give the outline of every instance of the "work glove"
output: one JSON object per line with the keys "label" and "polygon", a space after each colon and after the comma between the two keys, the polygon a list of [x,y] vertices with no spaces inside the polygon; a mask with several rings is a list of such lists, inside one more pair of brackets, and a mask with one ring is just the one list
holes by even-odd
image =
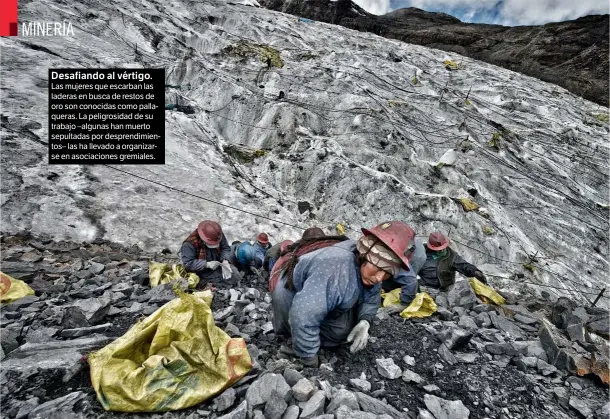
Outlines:
{"label": "work glove", "polygon": [[384,311],[389,314],[393,314],[400,313],[405,309],[407,308],[407,306],[402,304],[395,304],[384,308]]}
{"label": "work glove", "polygon": [[232,275],[232,271],[228,261],[226,260],[224,260],[221,265],[222,272],[222,276],[224,280],[226,280],[230,279]]}
{"label": "work glove", "polygon": [[350,348],[350,352],[354,353],[363,349],[364,349],[367,344],[369,336],[368,332],[370,327],[370,323],[366,320],[361,320],[352,330],[347,338],[347,342],[353,342]]}
{"label": "work glove", "polygon": [[480,281],[485,284],[487,284],[487,281],[485,276],[481,271],[477,270],[474,274],[475,278],[476,278]]}
{"label": "work glove", "polygon": [[253,266],[251,266],[250,269],[251,272],[257,276],[257,277],[262,278],[262,273]]}
{"label": "work glove", "polygon": [[300,358],[301,362],[302,363],[304,367],[317,368],[319,363],[318,357],[319,356],[315,355],[313,357],[307,358]]}
{"label": "work glove", "polygon": [[206,268],[213,270],[217,269],[221,264],[219,261],[207,261],[206,264]]}

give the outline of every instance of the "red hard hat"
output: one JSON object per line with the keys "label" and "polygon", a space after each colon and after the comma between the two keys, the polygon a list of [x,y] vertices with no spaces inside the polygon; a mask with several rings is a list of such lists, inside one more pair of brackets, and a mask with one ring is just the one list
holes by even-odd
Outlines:
{"label": "red hard hat", "polygon": [[437,251],[443,250],[449,246],[449,240],[440,232],[434,232],[429,235],[428,243],[426,245],[430,250]]}
{"label": "red hard hat", "polygon": [[285,240],[281,242],[280,247],[280,252],[284,252],[289,245],[293,244],[293,241],[291,240]]}
{"label": "red hard hat", "polygon": [[363,228],[362,231],[365,235],[372,235],[378,238],[382,243],[396,254],[402,261],[405,266],[410,269],[410,260],[415,249],[415,232],[411,227],[399,221],[391,221],[382,223],[369,230]]}
{"label": "red hard hat", "polygon": [[267,245],[269,243],[269,239],[267,234],[263,232],[257,236],[257,241],[263,245]]}
{"label": "red hard hat", "polygon": [[199,236],[207,246],[213,248],[218,247],[221,241],[222,237],[222,230],[220,225],[216,222],[210,220],[206,220],[199,223],[197,230]]}

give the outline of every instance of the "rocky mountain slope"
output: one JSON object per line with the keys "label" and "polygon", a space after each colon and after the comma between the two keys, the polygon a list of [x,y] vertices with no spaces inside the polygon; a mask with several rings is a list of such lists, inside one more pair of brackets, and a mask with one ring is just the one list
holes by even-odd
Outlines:
{"label": "rocky mountain slope", "polygon": [[405,321],[380,311],[371,330],[370,342],[364,351],[352,355],[347,347],[321,352],[321,368],[304,368],[273,333],[270,321],[270,300],[265,279],[250,275],[232,288],[221,284],[215,292],[212,309],[216,324],[231,336],[245,339],[253,368],[236,384],[210,400],[184,410],[156,414],[129,414],[104,411],[91,385],[87,356],[127,331],[129,327],[176,297],[171,283],[150,288],[147,267],[150,260],[176,263],[175,257],[101,240],[87,244],[45,240],[37,237],[1,235],[2,267],[31,285],[37,293],[4,306],[0,316],[2,368],[0,378],[3,417],[65,419],[101,418],[228,419],[344,419],[547,418],[607,418],[610,407],[608,400],[608,310],[580,307],[566,298],[553,302],[516,294],[506,295],[508,304],[501,308],[480,303],[465,280],[457,283],[454,289],[435,297],[440,309],[432,317]]}
{"label": "rocky mountain slope", "polygon": [[349,0],[315,0],[306,2],[286,0],[261,0],[260,4],[268,8],[323,22],[332,23],[361,31],[371,32],[389,38],[457,53],[509,69],[559,85],[578,95],[607,107],[610,94],[609,87],[609,15],[596,15],[583,17],[575,20],[536,26],[505,27],[500,25],[476,24],[463,23],[457,18],[441,13],[428,12],[415,8],[404,8],[379,16],[368,13]]}
{"label": "rocky mountain slope", "polygon": [[[1,186],[2,230],[13,233],[26,231],[51,238],[90,241],[100,238],[148,249],[167,248],[174,252],[202,218],[219,219],[230,240],[250,238],[266,230],[273,241],[298,238],[304,228],[316,224],[331,232],[339,221],[347,225],[347,235],[355,237],[359,228],[395,218],[410,223],[422,237],[437,229],[449,234],[457,251],[480,267],[498,289],[522,289],[566,295],[584,303],[593,299],[608,281],[608,110],[550,84],[465,57],[323,23],[302,22],[290,15],[218,0],[201,3],[175,2],[170,6],[158,0],[133,2],[85,0],[62,4],[41,0],[25,3],[20,11],[25,20],[72,21],[76,37],[2,38],[2,145]],[[166,111],[166,164],[161,166],[47,166],[47,67],[87,67],[153,66],[166,68],[166,103],[188,106],[189,112]],[[449,59],[461,66],[449,71],[443,62]]]}

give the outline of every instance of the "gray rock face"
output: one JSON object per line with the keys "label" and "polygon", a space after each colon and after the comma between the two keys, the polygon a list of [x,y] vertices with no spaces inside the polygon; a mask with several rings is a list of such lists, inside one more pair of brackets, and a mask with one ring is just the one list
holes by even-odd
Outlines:
{"label": "gray rock face", "polygon": [[605,317],[593,321],[587,324],[587,330],[588,330],[609,340],[610,334],[610,322],[607,317]]}
{"label": "gray rock face", "polygon": [[479,327],[482,327],[486,328],[491,326],[492,324],[491,319],[488,312],[481,312],[476,316],[475,321]]}
{"label": "gray rock face", "polygon": [[283,395],[282,395],[276,391],[272,391],[270,397],[267,401],[265,407],[264,414],[265,418],[270,419],[280,419],[288,407]]}
{"label": "gray rock face", "polygon": [[368,380],[361,378],[353,378],[355,379],[350,379],[350,383],[356,388],[362,391],[366,391],[367,392],[371,390],[371,384]]}
{"label": "gray rock face", "polygon": [[74,392],[60,398],[55,399],[42,404],[32,410],[27,418],[34,419],[45,419],[51,417],[60,417],[61,412],[65,412],[65,417],[69,417],[73,410],[74,405],[80,400],[85,398],[86,394],[82,391]]}
{"label": "gray rock face", "polygon": [[19,409],[15,418],[16,419],[23,419],[27,418],[30,413],[39,405],[39,401],[38,397],[34,397],[29,399],[19,408]]}
{"label": "gray rock face", "polygon": [[77,300],[74,304],[74,306],[80,308],[83,312],[88,322],[93,325],[100,322],[107,315],[110,308],[111,300],[107,298],[89,298],[91,299]]}
{"label": "gray rock face", "polygon": [[218,419],[246,419],[248,405],[246,401],[243,401],[238,407],[229,413],[225,415],[218,417]]}
{"label": "gray rock face", "polygon": [[233,406],[235,402],[236,398],[236,392],[234,388],[230,387],[214,399],[214,403],[217,411],[221,412],[226,410]]}
{"label": "gray rock face", "polygon": [[379,415],[383,415],[385,414],[390,416],[393,418],[402,418],[402,413],[386,403],[358,391],[356,394],[359,404],[362,411],[367,412],[373,413]]}
{"label": "gray rock face", "polygon": [[511,337],[517,340],[524,340],[525,336],[523,332],[515,323],[508,319],[504,317],[500,316],[495,313],[489,313],[492,323],[496,328],[502,331]]}
{"label": "gray rock face", "polygon": [[473,318],[469,316],[464,316],[462,317],[461,317],[458,323],[458,326],[463,328],[469,330],[477,329],[478,328],[477,324]]}
{"label": "gray rock face", "polygon": [[412,382],[418,384],[422,383],[424,380],[420,375],[410,370],[406,369],[403,371],[402,378],[406,383]]}
{"label": "gray rock face", "polygon": [[112,323],[107,323],[99,325],[88,327],[72,329],[63,329],[60,335],[67,338],[73,338],[85,336],[97,333],[102,333],[107,331],[111,326],[112,328]]}
{"label": "gray rock face", "polygon": [[7,327],[2,328],[0,332],[0,343],[3,350],[5,354],[8,354],[19,347],[19,344],[17,340],[20,336],[22,327],[19,325],[12,325]]}
{"label": "gray rock face", "polygon": [[593,413],[593,412],[589,405],[584,401],[575,397],[570,397],[569,402],[569,406],[578,413],[579,413],[581,417],[585,418],[589,418]]}
{"label": "gray rock face", "polygon": [[300,418],[305,419],[310,419],[315,417],[324,413],[324,409],[326,398],[325,392],[321,390],[315,393],[305,404],[301,413]]}
{"label": "gray rock face", "polygon": [[346,406],[341,406],[336,410],[335,415],[336,419],[377,419],[382,417],[385,415],[377,415],[373,413],[366,412],[362,412],[358,410],[352,410]]}
{"label": "gray rock face", "polygon": [[355,411],[359,410],[359,406],[358,399],[355,394],[347,390],[341,389],[335,393],[330,402],[326,410],[326,413],[331,414],[343,406]]}
{"label": "gray rock face", "polygon": [[451,327],[440,332],[436,337],[442,342],[450,349],[458,349],[464,346],[469,342],[473,335],[472,332],[467,331],[463,329],[456,327]]}
{"label": "gray rock face", "polygon": [[254,382],[248,389],[246,393],[246,400],[249,406],[254,407],[264,404],[270,397],[272,392],[275,391],[281,395],[285,400],[290,392],[290,388],[282,376],[277,374],[271,374],[265,374]]}
{"label": "gray rock face", "polygon": [[427,393],[424,397],[424,402],[428,410],[433,414],[436,419],[465,419],[469,418],[470,412],[463,404],[461,401],[449,401]]}
{"label": "gray rock face", "polygon": [[283,376],[289,386],[294,386],[299,381],[305,377],[299,372],[293,369],[289,368],[288,368],[284,370]]}
{"label": "gray rock face", "polygon": [[301,402],[308,401],[315,392],[316,388],[314,384],[309,380],[305,378],[300,379],[292,388],[293,396],[296,400]]}
{"label": "gray rock face", "polygon": [[8,357],[4,359],[2,364],[3,370],[21,372],[26,374],[40,369],[45,370],[57,369],[67,371],[79,363],[83,354],[102,347],[113,340],[113,338],[102,336],[95,337],[83,338],[65,341],[52,340],[44,343],[26,343],[11,353]]}
{"label": "gray rock face", "polygon": [[552,389],[554,397],[561,406],[565,408],[569,408],[569,392],[567,388],[563,387],[557,387]]}
{"label": "gray rock face", "polygon": [[287,408],[282,418],[283,419],[297,419],[300,411],[298,406],[294,405],[292,405]]}
{"label": "gray rock face", "polygon": [[468,281],[465,280],[461,281],[457,281],[450,289],[447,294],[447,298],[449,307],[461,307],[468,310],[473,309],[471,308],[480,303]]}
{"label": "gray rock face", "polygon": [[392,358],[379,358],[381,359],[376,359],[377,369],[380,375],[389,379],[395,379],[400,377],[402,372],[399,366],[397,366]]}
{"label": "gray rock face", "polygon": [[439,356],[448,364],[450,365],[454,365],[458,362],[456,358],[453,354],[447,347],[444,343],[439,346],[438,351]]}

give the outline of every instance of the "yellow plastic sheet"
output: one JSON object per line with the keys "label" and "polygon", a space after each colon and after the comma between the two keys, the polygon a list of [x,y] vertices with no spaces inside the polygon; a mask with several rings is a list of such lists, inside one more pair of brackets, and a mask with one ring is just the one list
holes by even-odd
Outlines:
{"label": "yellow plastic sheet", "polygon": [[469,278],[469,282],[475,293],[484,303],[488,304],[492,304],[501,305],[505,304],[505,299],[492,288],[484,284],[475,278]]}
{"label": "yellow plastic sheet", "polygon": [[105,410],[127,412],[160,412],[188,408],[220,393],[240,379],[251,369],[252,364],[244,339],[231,337],[215,325],[210,307],[211,291],[190,294],[183,293],[134,326],[124,335],[107,346],[89,356],[91,380],[99,401]]}
{"label": "yellow plastic sheet", "polygon": [[33,295],[35,294],[34,290],[22,281],[0,272],[0,302],[5,303],[9,303],[15,301],[28,295]]}
{"label": "yellow plastic sheet", "polygon": [[459,198],[460,203],[461,203],[463,208],[466,212],[478,210],[479,206],[473,201],[467,198]]}
{"label": "yellow plastic sheet", "polygon": [[170,267],[168,264],[151,261],[149,263],[149,278],[151,287],[154,287],[160,284],[165,284],[176,280],[180,278],[186,278],[189,288],[195,288],[199,281],[199,276],[194,273],[188,273],[183,265],[178,264],[174,264]]}
{"label": "yellow plastic sheet", "polygon": [[345,235],[345,225],[342,223],[337,223],[336,226],[336,230],[338,235]]}
{"label": "yellow plastic sheet", "polygon": [[430,316],[437,311],[437,306],[433,298],[429,294],[425,293],[417,293],[414,299],[407,308],[403,310],[400,314],[400,316],[406,319],[411,318],[422,318]]}
{"label": "yellow plastic sheet", "polygon": [[383,300],[382,305],[384,307],[386,307],[400,303],[400,296],[401,288],[397,288],[389,292],[382,291],[381,295]]}

